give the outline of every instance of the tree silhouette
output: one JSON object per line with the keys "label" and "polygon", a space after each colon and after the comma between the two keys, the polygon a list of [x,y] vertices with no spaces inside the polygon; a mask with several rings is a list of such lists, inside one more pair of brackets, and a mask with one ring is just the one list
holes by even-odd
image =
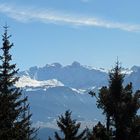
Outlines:
{"label": "tree silhouette", "polygon": [[87,140],[110,140],[110,138],[109,134],[106,129],[104,125],[103,125],[99,122],[98,121],[97,125],[94,126],[92,132],[90,132],[89,128],[87,131]]}
{"label": "tree silhouette", "polygon": [[80,123],[76,123],[76,120],[72,120],[71,117],[71,113],[69,110],[65,112],[65,116],[61,115],[59,118],[57,122],[58,127],[60,128],[61,132],[63,132],[63,136],[60,136],[56,131],[55,134],[55,139],[58,140],[86,140],[85,134],[86,130],[83,130],[80,134],[79,130],[80,126]]}
{"label": "tree silhouette", "polygon": [[[34,131],[31,127],[30,123],[29,122],[31,116],[30,114],[26,115],[26,114],[28,111],[28,105],[26,105],[27,100],[26,96],[25,98],[20,98],[22,97],[22,93],[20,89],[16,87],[15,88],[15,84],[18,80],[17,73],[18,73],[18,69],[16,69],[16,64],[11,64],[12,56],[10,53],[10,49],[13,47],[13,43],[10,43],[9,38],[12,36],[7,34],[8,27],[6,26],[4,27],[5,31],[2,37],[3,44],[1,50],[2,50],[2,54],[0,57],[1,62],[0,67],[0,140],[30,140],[34,137],[31,136],[31,130],[32,132]],[[25,127],[26,129],[28,126],[28,131],[25,131]]]}
{"label": "tree silhouette", "polygon": [[[115,129],[115,136],[116,140],[128,140],[131,138],[131,134],[132,128],[134,121],[133,121],[135,118],[138,110],[140,106],[140,91],[133,93],[133,90],[132,83],[130,83],[125,86],[123,84],[124,79],[125,75],[122,73],[122,69],[119,65],[119,62],[117,62],[115,68],[112,69],[109,74],[109,87],[102,87],[99,92],[99,93],[98,97],[94,92],[94,96],[96,96],[97,100],[97,107],[103,109],[103,113],[106,115],[107,121],[107,129],[108,133],[110,130],[110,126],[114,127]],[[92,93],[93,92],[89,93],[92,94]]]}

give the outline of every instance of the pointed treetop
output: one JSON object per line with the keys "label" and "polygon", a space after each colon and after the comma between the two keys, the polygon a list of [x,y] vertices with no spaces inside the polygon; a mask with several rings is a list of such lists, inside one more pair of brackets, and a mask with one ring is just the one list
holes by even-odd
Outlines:
{"label": "pointed treetop", "polygon": [[[8,28],[10,27],[7,25],[7,23],[5,23],[5,26],[2,27],[4,28],[4,34],[2,36],[4,38],[2,40],[5,42],[5,41],[8,41],[9,38],[11,37],[11,35],[8,35]],[[13,44],[13,43],[12,43]],[[13,46],[13,45],[12,46]]]}
{"label": "pointed treetop", "polygon": [[122,65],[121,67],[122,64],[119,60],[117,56],[117,59],[115,63],[115,66],[109,71],[110,75],[111,73],[115,73],[114,74],[119,72],[121,75],[122,69]]}
{"label": "pointed treetop", "polygon": [[119,62],[119,57],[117,55],[117,62]]}
{"label": "pointed treetop", "polygon": [[119,57],[117,56],[116,66],[120,66],[119,65],[121,66],[121,62],[119,61]]}
{"label": "pointed treetop", "polygon": [[9,27],[6,22],[4,27],[3,25],[4,30],[5,28],[5,33],[7,33]]}

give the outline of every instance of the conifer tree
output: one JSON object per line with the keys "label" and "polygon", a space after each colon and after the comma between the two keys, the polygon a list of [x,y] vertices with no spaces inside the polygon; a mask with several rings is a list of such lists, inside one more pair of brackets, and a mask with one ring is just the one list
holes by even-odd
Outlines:
{"label": "conifer tree", "polygon": [[109,90],[107,87],[102,87],[99,91],[99,96],[97,102],[97,104],[98,108],[102,108],[103,110],[103,112],[106,116],[106,128],[108,132],[110,132],[111,120],[112,111],[112,107],[109,105],[111,105],[110,101],[111,102]]}
{"label": "conifer tree", "polygon": [[99,122],[98,121],[97,125],[94,126],[92,132],[89,131],[91,130],[87,130],[87,140],[111,140],[111,139],[108,132],[107,131],[104,125],[103,125]]}
{"label": "conifer tree", "polygon": [[131,125],[131,131],[130,138],[128,139],[133,140],[140,140],[140,116],[138,115],[134,117],[136,118],[133,119],[132,127]]}
{"label": "conifer tree", "polygon": [[[132,128],[134,120],[136,116],[138,110],[140,106],[140,91],[138,91],[135,93],[133,93],[132,83],[130,83],[125,86],[123,84],[124,79],[125,75],[122,73],[122,69],[119,65],[119,62],[117,62],[115,68],[110,71],[109,76],[109,87],[103,87],[101,88],[98,96],[94,93],[94,97],[95,95],[97,99],[97,106],[102,109],[103,109],[103,113],[106,114],[107,120],[107,130],[109,131],[110,126],[113,125],[114,128],[115,126],[115,136],[116,140],[129,140],[131,137]],[[92,92],[89,94],[93,94]]]}
{"label": "conifer tree", "polygon": [[57,124],[64,136],[61,137],[56,131],[55,134],[55,139],[58,140],[86,140],[85,134],[86,130],[83,130],[80,134],[79,130],[80,126],[80,123],[76,123],[76,120],[72,120],[71,117],[71,113],[70,111],[66,111],[65,114],[65,116],[62,115],[60,116],[58,122],[57,120]]}
{"label": "conifer tree", "polygon": [[[34,130],[32,129],[30,124],[30,120],[29,120],[31,116],[29,113],[28,115],[26,114],[28,111],[28,105],[26,105],[27,99],[28,98],[22,98],[22,93],[20,89],[20,88],[15,87],[15,83],[18,81],[17,72],[18,74],[18,69],[16,69],[16,64],[11,64],[12,56],[10,53],[10,50],[13,45],[13,43],[10,43],[9,38],[12,36],[7,34],[8,27],[6,26],[4,27],[5,31],[2,37],[3,44],[1,50],[2,50],[2,54],[0,57],[1,64],[0,65],[0,140],[31,140],[32,138],[31,134]],[[28,131],[27,129],[24,129],[28,127]]]}
{"label": "conifer tree", "polygon": [[110,113],[115,124],[116,132],[116,139],[118,140],[122,139],[125,140],[129,140],[130,137],[131,127],[132,124],[140,105],[139,98],[140,92],[138,91],[135,93],[133,93],[133,90],[132,83],[130,83],[125,86],[123,86],[123,83],[125,75],[122,72],[122,68],[120,67],[118,62],[117,61],[115,68],[110,72],[109,76],[110,78],[109,83],[110,101],[111,99],[110,104],[111,111]]}

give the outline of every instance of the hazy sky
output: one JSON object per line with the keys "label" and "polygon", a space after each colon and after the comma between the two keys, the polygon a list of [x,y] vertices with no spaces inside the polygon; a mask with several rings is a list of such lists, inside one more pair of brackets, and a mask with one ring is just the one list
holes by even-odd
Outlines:
{"label": "hazy sky", "polygon": [[48,63],[59,62],[64,65],[72,63],[74,61],[78,61],[82,64],[90,65],[98,68],[102,67],[109,68],[113,66],[117,56],[122,63],[124,67],[130,67],[134,65],[140,65],[140,0],[0,0],[0,31],[2,35],[3,30],[2,26],[7,22],[10,27],[9,32],[12,36],[11,40],[15,45],[12,50],[13,58],[16,63],[21,70],[26,69],[30,67],[35,65],[42,66]]}

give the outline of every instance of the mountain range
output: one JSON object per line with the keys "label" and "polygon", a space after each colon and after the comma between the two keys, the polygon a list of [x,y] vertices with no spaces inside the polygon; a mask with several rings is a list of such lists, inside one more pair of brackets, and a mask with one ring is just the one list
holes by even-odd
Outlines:
{"label": "mountain range", "polygon": [[[55,79],[59,81],[65,85],[66,86],[75,88],[80,89],[87,89],[93,87],[101,87],[108,84],[108,74],[109,70],[106,70],[102,68],[98,69],[94,68],[90,66],[84,66],[77,62],[73,62],[71,65],[63,66],[62,65],[58,63],[48,64],[46,66],[42,67],[39,67],[35,66],[28,69],[30,70],[23,71],[19,73],[19,75],[20,77],[25,76],[29,77],[38,81],[44,81],[52,79]],[[132,82],[135,90],[139,89],[140,87],[140,77],[139,79],[140,73],[140,67],[138,66],[134,66],[130,69],[121,69],[124,71],[122,71],[125,75],[125,82],[123,83],[127,83]]]}
{"label": "mountain range", "polygon": [[[77,62],[73,62],[71,65],[63,66],[58,63],[48,64],[43,67],[39,67],[35,66],[30,68],[29,70],[19,72],[20,79],[16,84],[17,87],[21,87],[24,93],[28,96],[31,109],[32,114],[33,112],[32,120],[34,125],[41,128],[41,133],[44,133],[45,130],[57,130],[56,121],[59,115],[60,115],[69,109],[72,111],[73,117],[82,123],[83,128],[91,126],[92,127],[99,120],[106,121],[102,114],[101,110],[97,109],[96,104],[96,99],[91,97],[88,93],[91,89],[97,92],[100,87],[108,85],[108,78],[109,80],[108,74],[109,70],[106,70],[102,68],[98,69],[88,66],[84,66]],[[124,84],[131,82],[133,83],[134,91],[140,88],[140,66],[134,66],[130,69],[121,69],[125,76]],[[43,138],[40,139],[43,140]]]}

